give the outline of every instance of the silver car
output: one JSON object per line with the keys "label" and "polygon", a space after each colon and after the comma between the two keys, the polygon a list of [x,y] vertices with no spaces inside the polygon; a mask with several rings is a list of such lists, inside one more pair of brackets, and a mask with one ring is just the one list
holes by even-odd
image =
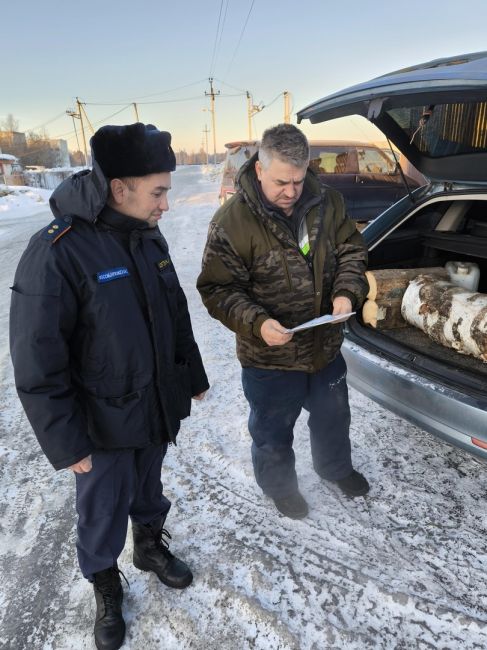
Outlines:
{"label": "silver car", "polygon": [[[487,295],[487,51],[438,60],[391,73],[320,99],[298,112],[298,121],[308,119],[313,123],[356,114],[366,117],[377,126],[429,181],[425,186],[415,189],[372,221],[363,232],[369,248],[369,269],[412,269],[444,266],[449,262],[473,263],[480,274],[477,292]],[[349,384],[375,401],[425,430],[473,453],[487,459],[487,314],[482,315],[480,329],[476,333],[485,360],[460,353],[437,343],[421,330],[410,325],[380,330],[364,323],[361,313],[348,321],[343,352],[348,365]]]}

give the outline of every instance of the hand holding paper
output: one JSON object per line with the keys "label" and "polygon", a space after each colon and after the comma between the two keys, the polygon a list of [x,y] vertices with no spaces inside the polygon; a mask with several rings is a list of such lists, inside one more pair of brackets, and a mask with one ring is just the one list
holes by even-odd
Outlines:
{"label": "hand holding paper", "polygon": [[326,324],[343,322],[356,312],[347,313],[332,315],[329,314],[313,319],[293,328],[286,331],[290,333],[311,328],[321,325]]}
{"label": "hand holding paper", "polygon": [[269,346],[282,345],[290,341],[292,337],[292,333],[284,327],[275,319],[266,319],[261,327],[261,335],[263,339]]}
{"label": "hand holding paper", "polygon": [[352,312],[352,303],[349,297],[341,295],[337,296],[333,299],[333,310],[332,315],[335,316],[341,314],[348,314]]}

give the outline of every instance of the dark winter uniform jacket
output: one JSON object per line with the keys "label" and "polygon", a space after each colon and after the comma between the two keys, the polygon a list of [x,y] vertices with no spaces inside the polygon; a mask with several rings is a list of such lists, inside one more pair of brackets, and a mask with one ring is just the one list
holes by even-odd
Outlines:
{"label": "dark winter uniform jacket", "polygon": [[95,449],[138,448],[175,440],[182,419],[190,414],[191,397],[208,389],[208,382],[193,334],[185,297],[169,255],[167,243],[158,228],[150,228],[142,221],[124,216],[105,206],[108,185],[96,163],[93,172],[83,172],[64,182],[54,193],[50,202],[56,220],[32,238],[20,261],[12,290],[10,333],[12,357],[18,394],[43,450],[56,469],[66,468],[87,456]]}
{"label": "dark winter uniform jacket", "polygon": [[[342,194],[321,185],[312,171],[307,171],[302,196],[290,218],[273,211],[262,196],[256,176],[255,156],[244,165],[237,178],[238,193],[218,210],[211,223],[197,287],[210,314],[237,334],[237,355],[242,365],[314,372],[329,364],[337,355],[343,339],[342,325],[327,325],[295,333],[291,342],[281,346],[267,346],[260,334],[262,323],[269,318],[277,319],[283,326],[290,328],[321,315],[332,313],[332,300],[339,295],[350,297],[354,310],[361,305],[368,290],[365,274],[367,254],[362,237],[346,214]],[[301,252],[298,240],[305,219],[311,249],[307,255]]]}

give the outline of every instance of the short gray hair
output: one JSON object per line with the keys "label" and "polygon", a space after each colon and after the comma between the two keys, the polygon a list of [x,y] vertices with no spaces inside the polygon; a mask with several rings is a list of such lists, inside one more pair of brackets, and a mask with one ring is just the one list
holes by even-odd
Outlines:
{"label": "short gray hair", "polygon": [[283,123],[268,129],[264,132],[259,149],[258,157],[263,167],[267,169],[274,158],[293,165],[299,168],[307,167],[309,163],[310,152],[309,151],[309,145],[305,135],[295,125]]}

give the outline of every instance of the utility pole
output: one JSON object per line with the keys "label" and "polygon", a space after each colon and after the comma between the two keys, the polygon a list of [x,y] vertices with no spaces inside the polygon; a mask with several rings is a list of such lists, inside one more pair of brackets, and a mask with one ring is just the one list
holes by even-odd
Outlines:
{"label": "utility pole", "polygon": [[134,110],[135,112],[136,122],[139,122],[139,116],[138,112],[137,105],[134,101],[133,104]]}
{"label": "utility pole", "polygon": [[85,164],[88,165],[88,158],[85,134],[82,113],[82,106],[80,101],[78,97],[76,97],[76,101],[78,108],[78,115],[80,120],[82,136],[83,140],[85,159]]}
{"label": "utility pole", "polygon": [[216,138],[215,115],[215,95],[219,95],[220,91],[215,92],[213,89],[213,78],[211,77],[209,78],[210,88],[210,93],[205,92],[205,96],[210,96],[211,100],[211,106],[210,110],[212,115],[213,143],[214,164],[216,164]]}
{"label": "utility pole", "polygon": [[81,104],[78,98],[76,98],[76,102],[78,107],[78,112],[71,110],[66,110],[67,114],[72,117],[75,134],[78,147],[78,150],[80,150],[78,136],[75,124],[75,118],[80,120],[83,141],[85,160],[85,165],[88,165],[86,141],[83,122],[81,110]]}
{"label": "utility pole", "polygon": [[288,91],[284,91],[283,96],[284,94],[284,123],[289,124],[290,122],[290,116],[289,97],[290,93]]}
{"label": "utility pole", "polygon": [[93,126],[90,121],[87,114],[85,107],[84,109],[85,103],[80,103],[80,107],[83,112],[85,118],[93,134],[95,133]]}
{"label": "utility pole", "polygon": [[[74,111],[70,110],[66,110],[67,114],[72,117],[74,130],[77,144],[77,150],[80,154],[81,152],[80,147],[77,130],[76,127],[75,118],[79,119],[79,115]],[[86,165],[86,160],[85,163]]]}
{"label": "utility pole", "polygon": [[261,111],[265,106],[254,105],[252,96],[249,91],[246,91],[247,101],[248,126],[248,137],[250,142],[252,139],[252,126],[251,119],[253,115]]}
{"label": "utility pole", "polygon": [[206,153],[206,164],[208,165],[209,160],[208,155],[208,133],[210,132],[208,129],[206,124],[205,123],[205,128],[203,131],[203,132],[205,135],[205,141],[206,145],[205,149]]}

